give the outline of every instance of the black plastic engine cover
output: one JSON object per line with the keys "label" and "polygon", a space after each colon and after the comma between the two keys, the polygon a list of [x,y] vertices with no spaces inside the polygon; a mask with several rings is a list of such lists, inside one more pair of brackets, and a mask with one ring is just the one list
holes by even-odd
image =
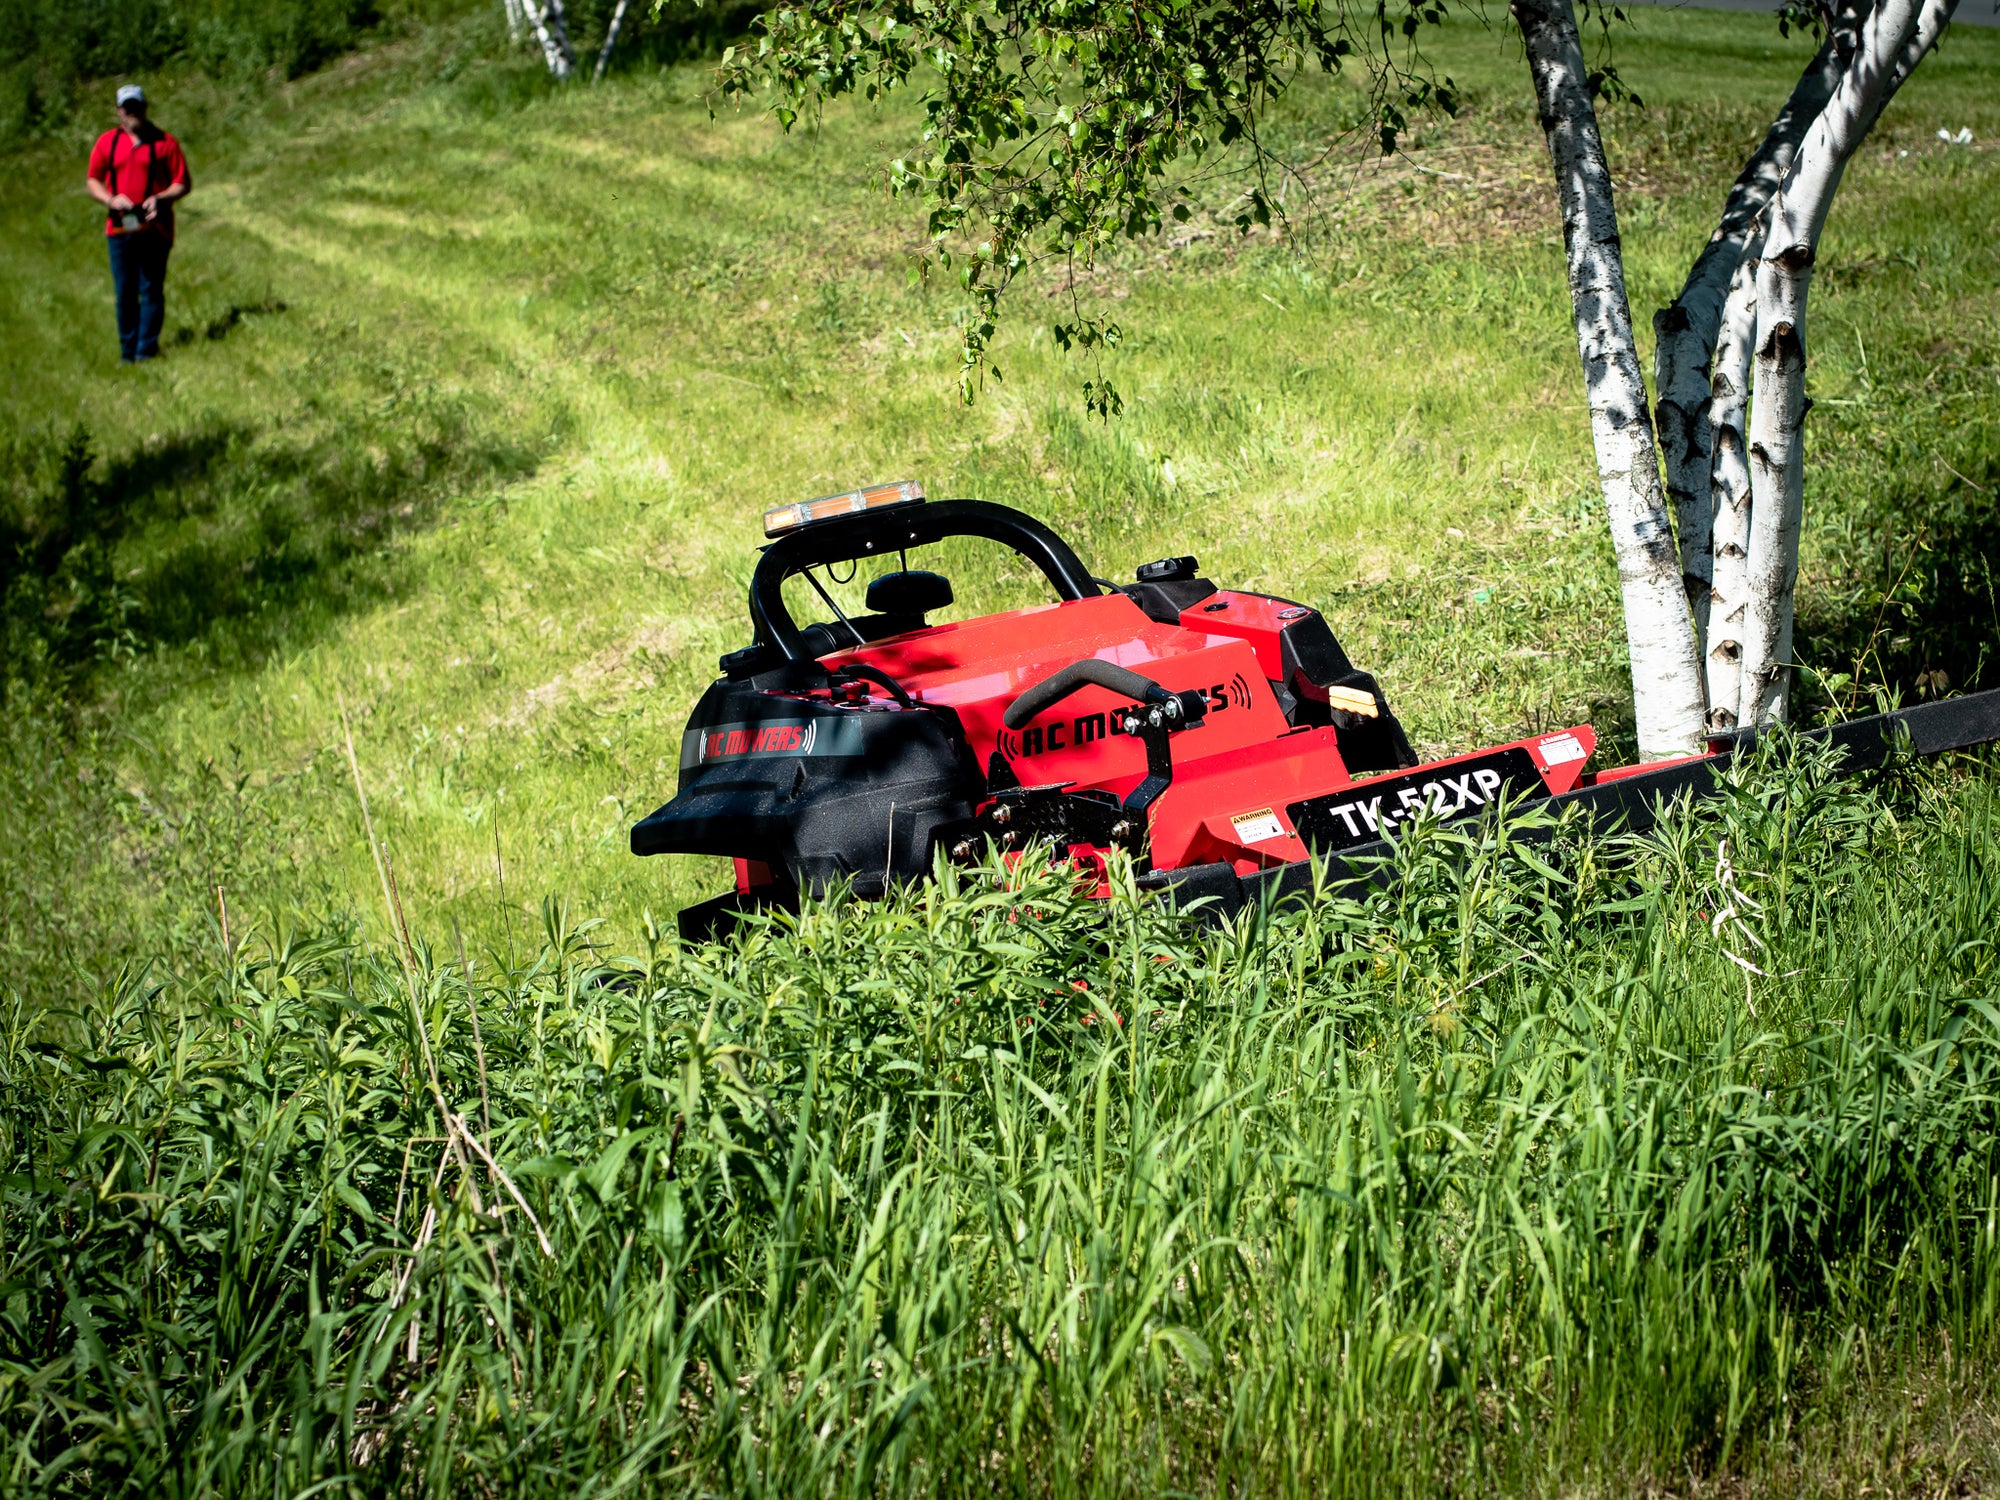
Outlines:
{"label": "black plastic engine cover", "polygon": [[684,734],[678,795],[631,829],[634,854],[697,853],[762,861],[794,888],[817,892],[844,875],[863,893],[880,893],[886,878],[911,878],[929,873],[933,839],[941,825],[969,820],[984,785],[954,715],[937,709],[882,702],[836,703],[724,680],[713,683],[698,705]]}
{"label": "black plastic engine cover", "polygon": [[[1353,774],[1413,767],[1419,763],[1405,733],[1372,675],[1354,669],[1323,616],[1314,613],[1285,627],[1279,638],[1287,684],[1298,701],[1290,717],[1295,724],[1333,725],[1346,768]],[[1326,688],[1347,688],[1373,696],[1378,710],[1373,717],[1342,711],[1329,705]]]}
{"label": "black plastic engine cover", "polygon": [[1207,579],[1188,577],[1155,581],[1145,580],[1123,587],[1121,591],[1136,603],[1149,618],[1168,625],[1180,625],[1183,612],[1218,592],[1218,585]]}

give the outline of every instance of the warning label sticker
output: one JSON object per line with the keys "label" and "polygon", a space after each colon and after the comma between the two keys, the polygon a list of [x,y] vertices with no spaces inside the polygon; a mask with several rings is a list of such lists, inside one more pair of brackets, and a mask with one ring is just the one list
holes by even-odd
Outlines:
{"label": "warning label sticker", "polygon": [[1288,831],[1272,809],[1266,808],[1231,816],[1230,821],[1238,840],[1246,845],[1286,837]]}
{"label": "warning label sticker", "polygon": [[1544,762],[1551,766],[1565,764],[1586,758],[1588,753],[1573,733],[1565,732],[1542,740],[1539,745]]}

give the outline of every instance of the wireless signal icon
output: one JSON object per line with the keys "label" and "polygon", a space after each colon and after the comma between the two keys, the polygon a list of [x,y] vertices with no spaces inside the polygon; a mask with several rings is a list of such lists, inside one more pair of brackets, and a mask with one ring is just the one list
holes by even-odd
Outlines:
{"label": "wireless signal icon", "polygon": [[1227,684],[1227,695],[1231,703],[1238,708],[1246,709],[1253,703],[1248,683],[1239,673]]}

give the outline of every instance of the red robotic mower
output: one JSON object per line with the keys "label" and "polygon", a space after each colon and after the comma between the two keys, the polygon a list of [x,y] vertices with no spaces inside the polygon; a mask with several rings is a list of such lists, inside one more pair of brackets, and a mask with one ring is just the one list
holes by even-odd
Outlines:
{"label": "red robotic mower", "polygon": [[[1587,723],[1421,764],[1376,680],[1353,666],[1321,613],[1288,599],[1218,587],[1188,555],[1144,564],[1129,585],[1097,579],[1051,529],[1017,510],[971,499],[926,503],[920,485],[906,481],[784,507],[766,514],[769,537],[748,589],[754,644],[727,655],[684,732],[678,795],[632,828],[632,852],[716,854],[735,860],[736,889],[680,913],[684,936],[709,936],[755,905],[785,905],[843,879],[864,896],[930,872],[937,851],[961,863],[1044,844],[1089,871],[1117,848],[1134,858],[1143,881],[1223,916],[1257,900],[1312,889],[1315,858],[1337,879],[1389,852],[1396,831],[1423,813],[1461,819],[1499,803],[1581,803],[1595,820],[1643,827],[1665,798],[1713,790],[1718,767],[1754,737],[1736,734],[1685,760],[1588,772],[1596,735]],[[955,598],[945,576],[908,567],[908,552],[962,536],[1010,547],[1045,578],[1054,601],[953,623],[926,622]],[[1920,754],[2000,739],[2000,692],[1989,692],[1836,726],[1850,769],[1879,764],[1903,738]],[[868,583],[865,614],[847,615],[814,572],[892,559],[897,564]],[[782,586],[801,577],[833,618],[800,626],[787,608]]]}

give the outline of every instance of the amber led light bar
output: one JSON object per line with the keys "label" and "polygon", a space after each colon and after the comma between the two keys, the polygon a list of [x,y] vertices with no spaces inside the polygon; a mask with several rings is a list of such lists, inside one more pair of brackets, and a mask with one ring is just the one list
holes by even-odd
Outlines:
{"label": "amber led light bar", "polygon": [[906,479],[778,507],[765,511],[764,524],[766,537],[776,537],[810,523],[838,516],[898,505],[924,501],[925,495],[921,482]]}

